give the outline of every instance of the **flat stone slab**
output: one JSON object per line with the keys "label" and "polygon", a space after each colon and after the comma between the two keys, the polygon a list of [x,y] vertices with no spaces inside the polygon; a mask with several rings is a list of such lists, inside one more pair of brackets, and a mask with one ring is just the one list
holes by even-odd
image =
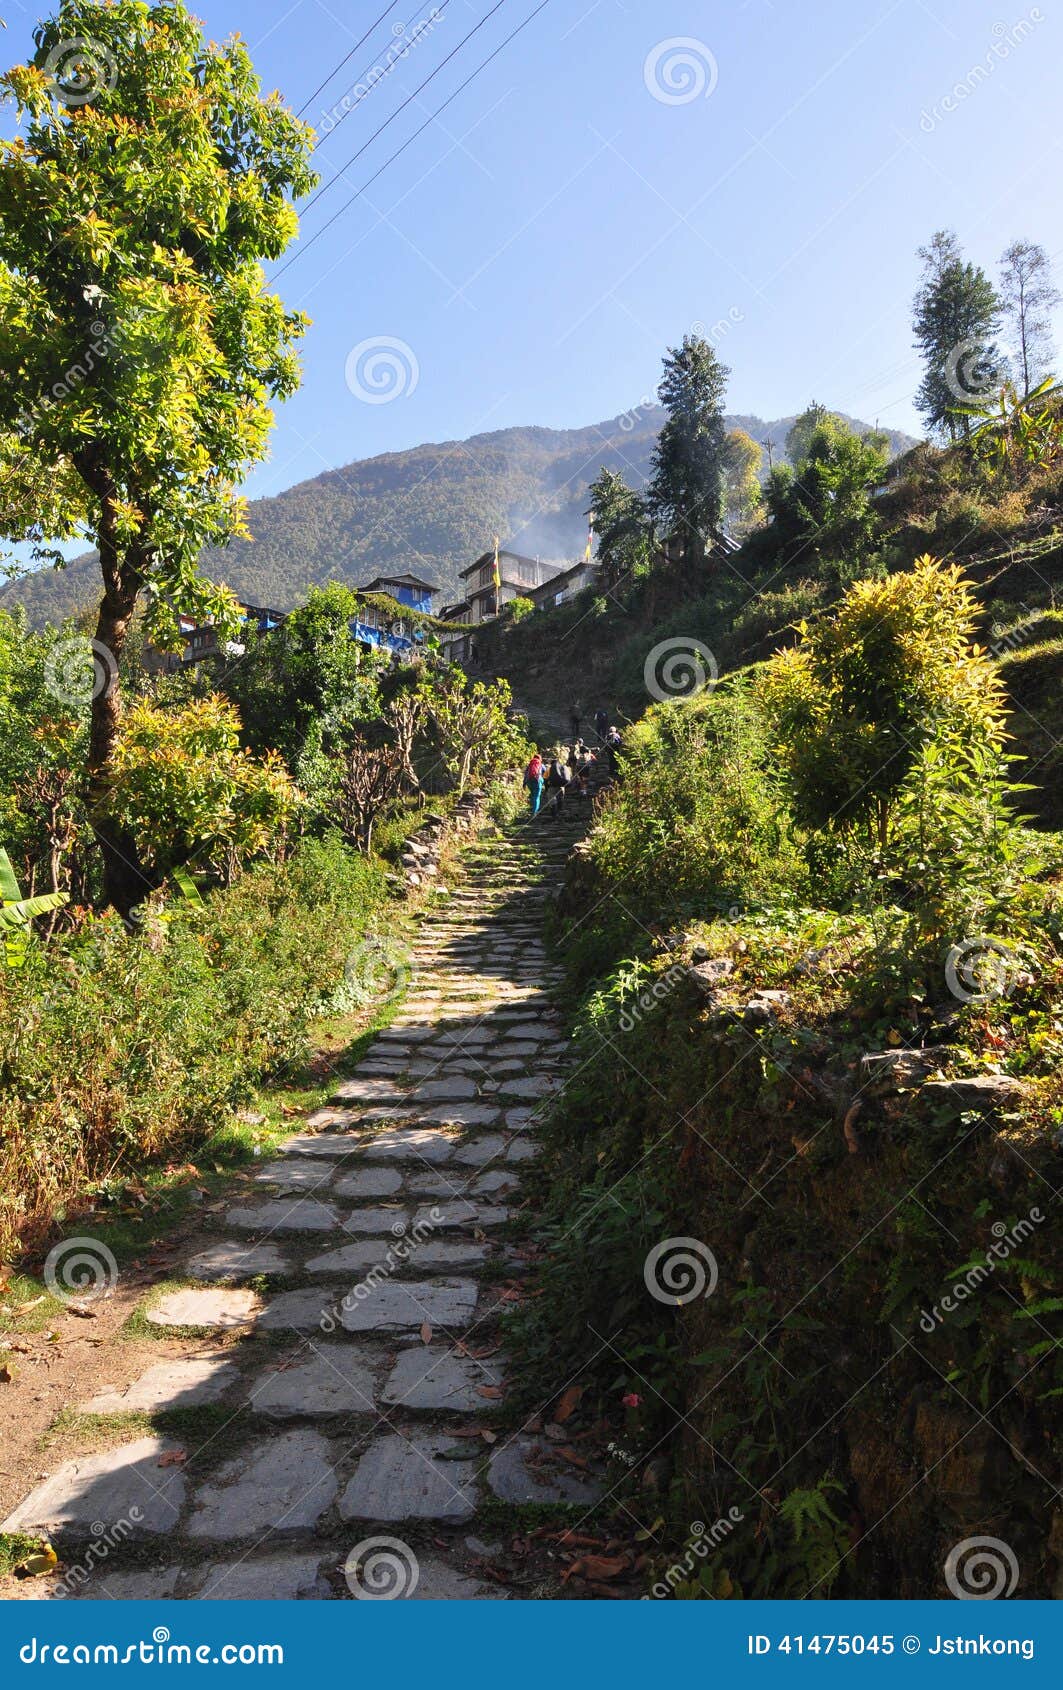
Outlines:
{"label": "flat stone slab", "polygon": [[[177,1566],[141,1570],[100,1572],[78,1588],[70,1590],[67,1599],[131,1601],[148,1601],[174,1598],[183,1569]],[[45,1596],[55,1599],[66,1594],[68,1586],[61,1582],[50,1591],[44,1591]],[[27,1594],[36,1595],[36,1590],[31,1589]]]}
{"label": "flat stone slab", "polygon": [[406,1599],[435,1601],[446,1600],[509,1600],[509,1593],[495,1585],[483,1582],[474,1576],[461,1571],[434,1557],[419,1557],[419,1577],[416,1585],[407,1595]]}
{"label": "flat stone slab", "polygon": [[420,1113],[423,1120],[444,1124],[467,1127],[489,1126],[498,1119],[499,1110],[496,1104],[477,1102],[456,1102],[451,1104],[441,1105]]}
{"label": "flat stone slab", "polygon": [[368,1160],[401,1161],[423,1161],[434,1165],[450,1160],[456,1147],[455,1140],[442,1132],[414,1127],[380,1133],[368,1141],[363,1141],[362,1148]]}
{"label": "flat stone slab", "polygon": [[603,1486],[598,1480],[584,1475],[566,1464],[549,1443],[530,1437],[520,1437],[505,1445],[492,1456],[488,1469],[489,1485],[495,1496],[509,1503],[592,1503],[601,1496]]}
{"label": "flat stone slab", "polygon": [[455,1155],[455,1161],[467,1166],[474,1167],[482,1166],[494,1159],[502,1156],[506,1148],[507,1141],[500,1135],[485,1135],[461,1146]]}
{"label": "flat stone slab", "polygon": [[[403,1260],[399,1247],[401,1240],[367,1239],[316,1255],[305,1264],[305,1272],[342,1279],[352,1272],[356,1273],[379,1266],[390,1272],[395,1270]],[[410,1263],[417,1252],[412,1242],[401,1247],[408,1250]]]}
{"label": "flat stone slab", "polygon": [[170,1292],[145,1311],[145,1317],[150,1324],[163,1327],[200,1327],[225,1330],[248,1325],[257,1315],[261,1307],[261,1300],[255,1292],[246,1289],[218,1288],[214,1289],[187,1289]]}
{"label": "flat stone slab", "polygon": [[[283,1293],[271,1300],[259,1318],[259,1328],[265,1330],[283,1330],[309,1333],[333,1330],[336,1318],[336,1305],[343,1293],[333,1293],[322,1287],[293,1290]],[[332,1327],[328,1323],[330,1318],[333,1323]]]}
{"label": "flat stone slab", "polygon": [[427,1081],[419,1085],[411,1095],[413,1100],[419,1104],[423,1102],[472,1100],[477,1097],[477,1086],[472,1079],[457,1075],[452,1077]]}
{"label": "flat stone slab", "polygon": [[507,1163],[517,1163],[537,1159],[541,1154],[541,1148],[537,1142],[526,1138],[519,1138],[509,1144],[506,1151],[505,1159]]}
{"label": "flat stone slab", "polygon": [[204,1356],[185,1359],[166,1360],[149,1368],[124,1390],[105,1391],[78,1406],[78,1412],[84,1414],[109,1414],[133,1412],[151,1412],[166,1408],[187,1407],[217,1400],[239,1377],[239,1369],[221,1356]]}
{"label": "flat stone slab", "polygon": [[331,1193],[337,1197],[354,1199],[392,1196],[399,1190],[402,1184],[402,1176],[396,1169],[385,1167],[363,1167],[344,1174],[336,1181]]}
{"label": "flat stone slab", "polygon": [[511,1217],[512,1211],[508,1206],[493,1206],[457,1199],[438,1203],[431,1209],[419,1210],[414,1218],[414,1227],[423,1224],[445,1229],[468,1227],[488,1227],[501,1224]]}
{"label": "flat stone slab", "polygon": [[313,1198],[296,1198],[291,1201],[281,1200],[266,1201],[253,1206],[231,1209],[226,1216],[226,1224],[240,1230],[251,1232],[277,1232],[300,1233],[339,1230],[338,1212],[330,1205]]}
{"label": "flat stone slab", "polygon": [[64,1462],[54,1475],[39,1484],[3,1523],[1,1530],[32,1532],[65,1531],[76,1536],[93,1535],[92,1527],[102,1521],[110,1527],[120,1520],[128,1520],[130,1535],[139,1536],[173,1532],[185,1498],[186,1480],[180,1466],[160,1467],[161,1460],[179,1447],[174,1442],[148,1436],[106,1451]]}
{"label": "flat stone slab", "polygon": [[399,1521],[421,1519],[464,1522],[475,1512],[476,1460],[438,1460],[439,1453],[450,1448],[454,1442],[444,1433],[417,1433],[406,1436],[389,1434],[376,1439],[362,1457],[339,1503],[339,1513],[346,1520]]}
{"label": "flat stone slab", "polygon": [[337,1086],[333,1095],[345,1104],[403,1103],[406,1094],[385,1077],[357,1076],[353,1079],[343,1082]]}
{"label": "flat stone slab", "polygon": [[552,1075],[544,1074],[538,1074],[520,1078],[506,1079],[501,1087],[502,1095],[519,1098],[532,1098],[541,1099],[555,1094],[560,1090],[562,1082]]}
{"label": "flat stone slab", "polygon": [[307,1161],[301,1162],[281,1159],[267,1164],[253,1176],[256,1184],[277,1187],[286,1191],[303,1192],[318,1190],[327,1191],[334,1169],[326,1163]]}
{"label": "flat stone slab", "polygon": [[471,1194],[475,1196],[487,1195],[501,1192],[510,1193],[517,1189],[518,1179],[511,1171],[499,1169],[479,1175],[470,1188]]}
{"label": "flat stone slab", "polygon": [[368,1413],[373,1412],[377,1373],[367,1360],[342,1344],[319,1344],[288,1364],[267,1371],[258,1378],[250,1390],[249,1401],[254,1412],[272,1418]]}
{"label": "flat stone slab", "polygon": [[324,1132],[317,1134],[306,1134],[298,1135],[286,1141],[279,1147],[283,1155],[335,1158],[348,1156],[358,1149],[358,1141],[349,1135],[332,1132]]}
{"label": "flat stone slab", "polygon": [[260,1441],[225,1464],[212,1480],[199,1487],[187,1528],[190,1536],[220,1541],[311,1529],[334,1500],[338,1487],[328,1442],[314,1429],[299,1428]]}
{"label": "flat stone slab", "polygon": [[381,1399],[383,1403],[412,1409],[447,1410],[466,1413],[485,1410],[490,1401],[478,1387],[497,1388],[501,1383],[501,1373],[497,1367],[436,1347],[414,1346],[400,1354],[385,1385]]}
{"label": "flat stone slab", "polygon": [[278,1246],[269,1242],[252,1245],[234,1241],[226,1241],[213,1246],[192,1258],[187,1265],[187,1272],[192,1278],[208,1281],[249,1279],[264,1274],[286,1275],[290,1270],[290,1262]]}
{"label": "flat stone slab", "polygon": [[339,1307],[339,1319],[344,1329],[351,1332],[396,1329],[415,1329],[426,1323],[446,1329],[463,1326],[474,1313],[479,1289],[473,1280],[441,1279],[428,1281],[408,1282],[389,1280],[372,1287],[364,1285],[353,1289],[366,1294],[356,1297],[352,1292],[342,1298]]}
{"label": "flat stone slab", "polygon": [[399,1237],[405,1234],[409,1220],[409,1213],[395,1206],[357,1208],[343,1221],[344,1232],[359,1234],[390,1234]]}
{"label": "flat stone slab", "polygon": [[197,1600],[330,1600],[333,1594],[327,1580],[322,1574],[322,1557],[318,1554],[270,1556],[208,1567],[201,1587],[194,1592]]}
{"label": "flat stone slab", "polygon": [[507,1109],[504,1118],[506,1129],[512,1132],[523,1132],[538,1124],[541,1119],[540,1111],[532,1108],[521,1107]]}

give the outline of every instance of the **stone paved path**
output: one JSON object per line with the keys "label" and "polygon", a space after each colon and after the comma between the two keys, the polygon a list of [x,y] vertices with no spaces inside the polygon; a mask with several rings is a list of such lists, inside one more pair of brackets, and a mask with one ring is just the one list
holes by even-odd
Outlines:
{"label": "stone paved path", "polygon": [[257,1175],[254,1196],[218,1213],[219,1238],[187,1263],[188,1286],[147,1304],[147,1318],[167,1339],[185,1338],[188,1352],[150,1367],[124,1392],[105,1391],[80,1407],[89,1414],[148,1414],[146,1434],[64,1463],[5,1521],[5,1530],[51,1531],[66,1563],[91,1568],[84,1582],[62,1594],[95,1597],[321,1598],[394,1594],[461,1599],[508,1594],[478,1571],[492,1525],[476,1521],[486,1503],[529,1502],[594,1502],[597,1475],[567,1467],[548,1442],[499,1423],[508,1369],[497,1323],[505,1284],[523,1272],[520,1253],[507,1236],[519,1205],[521,1168],[536,1156],[536,1110],[556,1087],[563,1053],[542,932],[545,905],[574,837],[588,824],[587,806],[569,802],[568,814],[470,847],[461,883],[421,916],[411,950],[408,993],[391,1027],[379,1034],[356,1072]]}

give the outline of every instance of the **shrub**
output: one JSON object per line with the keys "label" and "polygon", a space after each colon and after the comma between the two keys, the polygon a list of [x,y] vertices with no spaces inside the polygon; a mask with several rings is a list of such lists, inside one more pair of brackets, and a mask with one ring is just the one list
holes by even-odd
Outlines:
{"label": "shrub", "polygon": [[309,1020],[384,903],[383,872],[330,839],[304,841],[283,865],[260,865],[198,906],[182,903],[149,915],[131,934],[114,915],[84,918],[77,930],[47,944],[32,939],[19,969],[0,969],[0,1257],[40,1239],[58,1208],[106,1176],[143,1168],[160,1158],[187,1153],[210,1137],[259,1080],[302,1058]]}

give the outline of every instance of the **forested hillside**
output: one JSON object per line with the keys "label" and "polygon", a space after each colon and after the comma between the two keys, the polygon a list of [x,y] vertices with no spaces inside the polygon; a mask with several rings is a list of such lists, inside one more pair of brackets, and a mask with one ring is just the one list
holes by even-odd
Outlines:
{"label": "forested hillside", "polygon": [[[511,428],[458,441],[424,445],[328,471],[277,496],[253,501],[248,514],[253,541],[233,540],[223,550],[208,548],[203,555],[204,571],[250,602],[288,610],[305,599],[311,587],[334,579],[354,586],[381,572],[412,569],[441,585],[444,598],[460,596],[459,572],[500,533],[514,549],[554,559],[576,558],[585,547],[588,486],[603,465],[626,474],[636,486],[644,484],[663,411],[655,404],[582,429]],[[93,553],[56,572],[48,570],[18,579],[0,591],[0,606],[24,605],[33,623],[56,621],[96,604],[98,567]],[[727,419],[781,456],[793,417],[767,422],[753,415]],[[912,443],[908,436],[890,432],[891,451],[901,451]]]}

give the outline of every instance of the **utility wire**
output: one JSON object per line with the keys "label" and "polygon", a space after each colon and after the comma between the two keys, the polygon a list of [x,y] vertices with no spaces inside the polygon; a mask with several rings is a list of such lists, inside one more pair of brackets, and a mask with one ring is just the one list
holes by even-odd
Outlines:
{"label": "utility wire", "polygon": [[[316,153],[335,132],[351,113],[395,67],[402,55],[398,54],[394,59],[374,82],[369,84],[352,105],[348,106],[330,130],[319,136],[314,149]],[[433,9],[434,14],[430,22],[426,21],[410,38],[407,48],[416,44],[422,35],[427,33],[431,22],[437,22],[451,0],[441,0],[440,4]],[[374,67],[371,63],[355,80],[354,86],[358,87],[369,75]]]}
{"label": "utility wire", "polygon": [[345,173],[399,115],[420,94],[448,63],[506,2],[506,0],[496,0],[494,4],[472,29],[456,45],[414,91],[401,103],[327,183],[323,184],[309,199],[303,209],[302,215],[310,210],[318,201]]}
{"label": "utility wire", "polygon": [[551,0],[541,0],[534,9],[480,64],[403,144],[379,168],[310,239],[305,246],[300,247],[271,278],[270,286],[321,238],[321,237],[379,177],[470,84],[534,19]]}
{"label": "utility wire", "polygon": [[397,5],[399,0],[391,0],[391,2],[354,46],[323,80],[300,109],[296,115],[301,118],[336,74],[355,54],[378,26]]}

